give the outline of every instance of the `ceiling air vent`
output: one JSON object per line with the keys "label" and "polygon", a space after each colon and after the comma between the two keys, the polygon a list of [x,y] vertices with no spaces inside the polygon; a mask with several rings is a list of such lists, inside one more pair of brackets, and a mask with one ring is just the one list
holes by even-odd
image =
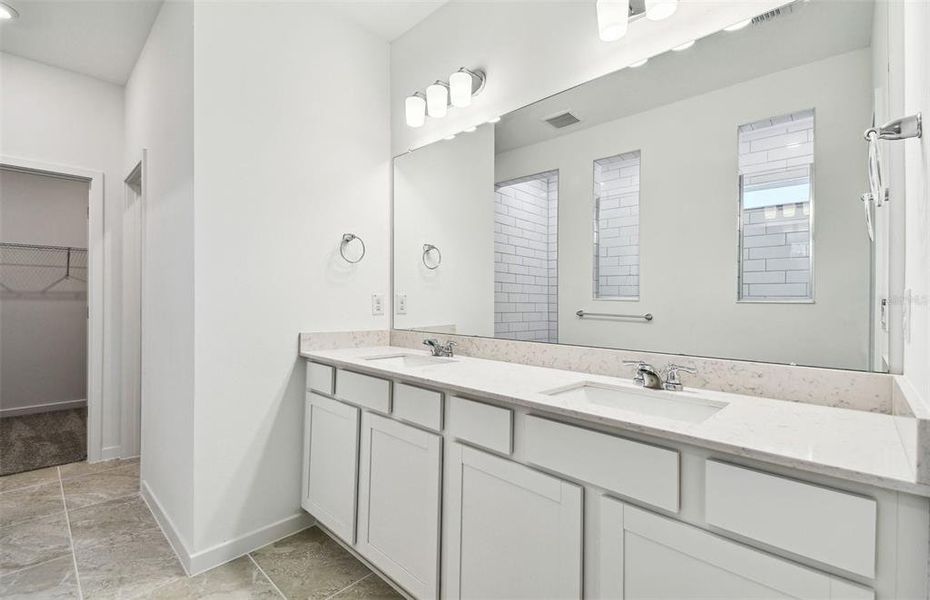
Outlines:
{"label": "ceiling air vent", "polygon": [[543,120],[553,127],[558,129],[566,127],[580,122],[580,119],[569,112],[566,111],[544,119]]}
{"label": "ceiling air vent", "polygon": [[759,25],[773,20],[779,17],[785,16],[795,11],[795,4],[794,3],[772,10],[757,16],[752,19],[752,25]]}

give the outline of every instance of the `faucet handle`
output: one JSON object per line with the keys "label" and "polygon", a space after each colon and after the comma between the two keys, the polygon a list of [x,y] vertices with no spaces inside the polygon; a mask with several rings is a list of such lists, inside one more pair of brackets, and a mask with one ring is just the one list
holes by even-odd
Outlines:
{"label": "faucet handle", "polygon": [[641,360],[622,360],[623,364],[635,367],[634,368],[636,373],[633,380],[636,384],[645,385],[645,377],[644,373],[650,372],[655,374],[655,371],[653,367],[647,363]]}
{"label": "faucet handle", "polygon": [[665,370],[665,382],[663,387],[667,390],[674,391],[681,391],[683,388],[680,378],[679,373],[683,372],[691,374],[695,374],[698,372],[695,369],[675,364],[669,364]]}

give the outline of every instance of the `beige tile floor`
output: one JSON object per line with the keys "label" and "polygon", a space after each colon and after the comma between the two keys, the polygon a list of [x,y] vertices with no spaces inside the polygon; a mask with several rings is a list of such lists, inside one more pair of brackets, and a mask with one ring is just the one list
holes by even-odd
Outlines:
{"label": "beige tile floor", "polygon": [[77,463],[0,477],[0,599],[119,599],[150,598],[164,600],[209,599],[395,599],[401,597],[386,583],[316,527],[305,530],[195,577],[187,577],[139,493],[139,465],[135,459],[94,464]]}

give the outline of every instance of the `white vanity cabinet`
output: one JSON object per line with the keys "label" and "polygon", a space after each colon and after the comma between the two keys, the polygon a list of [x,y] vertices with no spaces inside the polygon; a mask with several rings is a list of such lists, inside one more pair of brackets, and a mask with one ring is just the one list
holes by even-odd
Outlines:
{"label": "white vanity cabinet", "polygon": [[807,600],[865,600],[875,598],[872,591],[821,572],[792,563],[678,521],[657,515],[605,496],[601,500],[601,531],[599,565],[599,597],[632,600],[643,598],[677,600],[718,599],[793,598]]}
{"label": "white vanity cabinet", "polygon": [[447,505],[448,516],[444,552],[446,563],[444,594],[449,598],[580,598],[582,591],[582,488],[519,464],[458,443],[451,443],[450,448]]}
{"label": "white vanity cabinet", "polygon": [[441,436],[368,412],[362,414],[360,456],[357,548],[364,557],[417,598],[433,598],[438,597],[440,541],[440,517],[442,442]]}
{"label": "white vanity cabinet", "polygon": [[359,409],[309,391],[305,405],[304,460],[302,487],[303,493],[302,506],[331,531],[350,544],[355,541],[355,526],[360,413]]}

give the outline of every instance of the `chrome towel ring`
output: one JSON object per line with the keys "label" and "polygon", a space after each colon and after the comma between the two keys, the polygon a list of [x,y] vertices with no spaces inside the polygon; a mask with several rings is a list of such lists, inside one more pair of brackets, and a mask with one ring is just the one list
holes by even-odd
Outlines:
{"label": "chrome towel ring", "polygon": [[[442,261],[442,255],[440,250],[433,244],[426,243],[423,246],[422,262],[427,269],[434,270],[440,266]],[[433,253],[435,253],[436,257],[435,261],[430,261],[429,256]]]}
{"label": "chrome towel ring", "polygon": [[[359,263],[364,257],[366,253],[366,247],[364,241],[354,233],[345,233],[342,237],[339,251],[342,258],[351,264]],[[354,260],[347,256],[346,251],[348,247],[353,241],[358,241],[361,247],[361,254]]]}

